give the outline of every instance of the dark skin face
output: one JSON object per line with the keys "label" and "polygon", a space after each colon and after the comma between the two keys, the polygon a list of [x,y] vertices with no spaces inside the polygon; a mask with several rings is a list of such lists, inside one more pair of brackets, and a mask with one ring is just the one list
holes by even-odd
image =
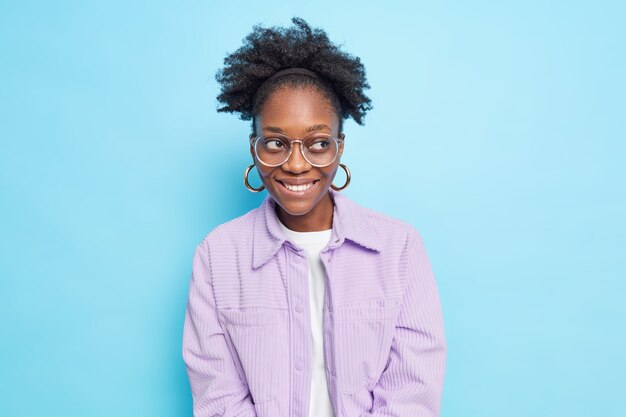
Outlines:
{"label": "dark skin face", "polygon": [[[269,167],[256,160],[253,145],[250,146],[250,151],[261,179],[267,191],[277,204],[277,214],[282,223],[291,230],[303,232],[326,230],[332,228],[333,204],[328,190],[337,171],[344,145],[340,142],[337,157],[331,165],[324,167],[315,167],[308,163],[302,154],[299,143],[294,145],[290,158],[282,165],[275,167]],[[340,119],[326,97],[313,87],[282,87],[270,95],[256,117],[257,135],[273,133],[278,130],[292,139],[301,139],[311,134],[309,129],[330,134],[339,138],[344,136],[338,132]],[[302,180],[313,183],[313,188],[301,194],[291,192],[282,184]]]}

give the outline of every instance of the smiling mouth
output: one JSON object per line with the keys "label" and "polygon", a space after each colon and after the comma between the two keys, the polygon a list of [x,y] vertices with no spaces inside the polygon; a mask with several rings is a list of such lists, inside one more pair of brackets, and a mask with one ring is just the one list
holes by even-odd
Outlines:
{"label": "smiling mouth", "polygon": [[312,182],[306,184],[300,185],[289,185],[282,182],[283,181],[275,180],[281,185],[288,190],[294,192],[304,192],[312,188],[319,180],[315,180]]}

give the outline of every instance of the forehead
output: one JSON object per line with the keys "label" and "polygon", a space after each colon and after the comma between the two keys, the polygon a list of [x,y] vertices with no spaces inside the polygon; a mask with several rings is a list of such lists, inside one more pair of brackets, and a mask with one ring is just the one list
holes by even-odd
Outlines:
{"label": "forehead", "polygon": [[283,87],[270,94],[257,116],[258,126],[261,129],[268,127],[279,127],[287,133],[300,134],[313,125],[325,124],[331,127],[333,131],[337,131],[339,121],[338,117],[330,102],[323,94],[313,87]]}

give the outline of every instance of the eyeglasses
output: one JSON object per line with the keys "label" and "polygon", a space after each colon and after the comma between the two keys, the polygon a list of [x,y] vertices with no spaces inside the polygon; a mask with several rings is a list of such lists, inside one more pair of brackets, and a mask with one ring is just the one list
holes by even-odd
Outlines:
{"label": "eyeglasses", "polygon": [[344,136],[343,134],[338,138],[326,133],[315,132],[310,135],[302,139],[291,140],[288,136],[281,134],[275,133],[253,137],[251,134],[250,142],[253,147],[258,160],[263,164],[267,166],[274,167],[284,164],[290,157],[295,143],[299,143],[301,152],[305,160],[311,165],[317,167],[324,167],[333,163],[338,155],[339,144],[343,142]]}

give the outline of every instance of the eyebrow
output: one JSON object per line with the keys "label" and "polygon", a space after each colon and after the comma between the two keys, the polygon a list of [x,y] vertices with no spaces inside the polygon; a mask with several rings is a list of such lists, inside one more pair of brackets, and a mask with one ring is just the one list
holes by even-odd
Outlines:
{"label": "eyebrow", "polygon": [[[309,127],[309,128],[305,131],[310,132],[327,129],[328,130],[332,131],[332,130],[328,125],[324,124],[317,124]],[[284,133],[284,132],[280,127],[268,126],[269,127],[264,127],[263,130],[266,130],[277,133]]]}

